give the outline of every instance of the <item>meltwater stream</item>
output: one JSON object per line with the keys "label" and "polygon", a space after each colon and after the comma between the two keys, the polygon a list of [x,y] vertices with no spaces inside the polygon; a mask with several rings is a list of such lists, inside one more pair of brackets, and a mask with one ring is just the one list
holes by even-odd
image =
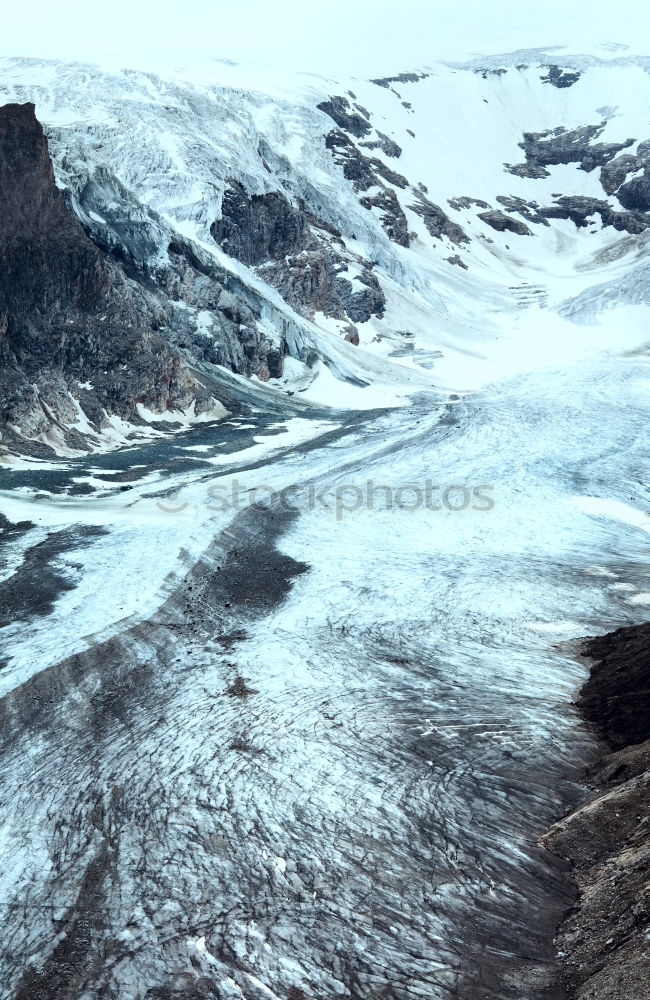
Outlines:
{"label": "meltwater stream", "polygon": [[[342,419],[333,410],[310,442],[270,453],[264,464],[186,466],[134,489],[76,498],[27,482],[6,508],[8,519],[36,522],[6,536],[6,574],[22,572],[32,544],[63,530],[102,528],[93,538],[68,538],[67,568],[52,557],[70,586],[24,612],[19,627],[5,629],[0,771],[2,782],[3,995],[14,1000],[117,998],[265,999],[457,997],[491,999],[554,997],[552,932],[572,894],[562,863],[536,848],[537,837],[580,792],[576,783],[593,747],[569,704],[585,671],[571,656],[565,641],[637,620],[650,602],[644,512],[649,509],[643,448],[649,413],[647,362],[604,355],[577,365],[524,375],[445,405],[420,396],[409,408]],[[260,506],[216,510],[209,489],[234,479],[239,500],[254,486],[295,486],[293,510],[271,498]],[[209,456],[220,432],[218,425],[193,435],[184,456]],[[442,488],[479,486],[492,503],[465,505],[458,489],[436,510]],[[136,613],[138,578],[147,614]],[[357,498],[372,484],[372,503]],[[148,466],[145,447],[134,464]]]}

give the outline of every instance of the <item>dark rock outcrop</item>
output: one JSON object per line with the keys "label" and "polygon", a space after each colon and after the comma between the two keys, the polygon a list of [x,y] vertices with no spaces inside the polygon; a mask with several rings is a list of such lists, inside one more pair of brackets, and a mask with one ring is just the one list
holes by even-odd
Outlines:
{"label": "dark rock outcrop", "polygon": [[378,281],[368,268],[364,269],[358,277],[356,287],[347,275],[347,265],[326,249],[320,248],[315,250],[305,250],[281,263],[268,264],[259,269],[260,276],[276,288],[287,302],[299,313],[311,318],[317,311],[340,320],[348,319],[354,323],[367,322],[373,314],[382,317],[385,305],[385,298]]}
{"label": "dark rock outcrop", "polygon": [[371,195],[360,197],[360,203],[369,210],[378,209],[382,225],[389,238],[400,245],[409,247],[410,239],[407,220],[394,188],[405,190],[409,185],[408,179],[390,167],[377,157],[367,156],[360,147],[371,150],[379,149],[387,156],[398,158],[402,152],[401,147],[382,132],[375,130],[375,136],[357,144],[354,139],[361,139],[373,131],[364,117],[350,112],[350,105],[346,98],[335,97],[317,106],[340,126],[324,135],[326,147],[331,151],[335,161],[342,169],[345,179],[350,181],[357,192],[361,193],[373,188],[380,189]]}
{"label": "dark rock outcrop", "polygon": [[274,192],[258,195],[248,195],[238,182],[232,180],[223,197],[221,219],[215,221],[211,227],[212,236],[227,254],[248,265],[257,265],[270,260],[279,260],[304,248],[307,243],[307,221],[305,213],[293,207],[281,192]]}
{"label": "dark rock outcrop", "polygon": [[589,640],[582,648],[582,654],[596,661],[589,678],[581,690],[577,705],[581,713],[594,726],[601,737],[615,750],[650,739],[650,624],[619,629],[606,635]]}
{"label": "dark rock outcrop", "polygon": [[[650,210],[650,199],[648,195],[650,184],[650,140],[639,143],[636,154],[624,154],[613,159],[601,167],[600,176],[601,183],[606,193],[610,195],[616,194],[623,207],[631,210],[644,212]],[[626,183],[628,174],[643,170],[643,175],[632,179]]]}
{"label": "dark rock outcrop", "polygon": [[578,708],[603,741],[603,755],[590,770],[588,780],[597,793],[589,802],[555,825],[544,839],[545,846],[569,859],[579,886],[579,901],[561,925],[556,942],[560,953],[567,996],[575,1000],[637,1000],[646,995],[650,976],[650,956],[647,945],[650,927],[650,771],[650,623],[621,629],[583,644],[581,654],[596,661],[577,701]]}
{"label": "dark rock outcrop", "polygon": [[646,170],[645,176],[636,177],[625,183],[617,190],[617,197],[624,209],[636,212],[650,212],[650,170]]}
{"label": "dark rock outcrop", "polygon": [[580,79],[581,73],[576,71],[563,70],[558,66],[553,64],[547,66],[548,73],[540,77],[542,82],[549,83],[559,89],[571,87]]}
{"label": "dark rock outcrop", "polygon": [[372,167],[381,178],[403,190],[408,187],[408,179],[374,157],[370,162]]}
{"label": "dark rock outcrop", "polygon": [[474,206],[489,210],[491,206],[486,202],[480,199],[473,198],[466,196],[460,196],[447,200],[450,207],[456,210],[465,210]]}
{"label": "dark rock outcrop", "polygon": [[220,365],[245,376],[255,375],[262,377],[267,370],[273,372],[278,367],[281,374],[285,346],[283,337],[279,342],[271,341],[261,320],[262,305],[260,299],[241,279],[217,265],[212,257],[178,235],[174,236],[167,246],[167,259],[145,264],[142,269],[142,281],[157,290],[160,310],[160,333],[171,343],[178,347],[188,359]]}
{"label": "dark rock outcrop", "polygon": [[395,76],[373,79],[369,82],[389,90],[391,83],[415,83],[431,75],[426,73],[403,72]]}
{"label": "dark rock outcrop", "polygon": [[376,134],[377,138],[373,140],[364,141],[359,144],[365,148],[374,149],[379,148],[385,155],[396,158],[400,157],[402,153],[402,148],[393,140],[384,134],[377,130]]}
{"label": "dark rock outcrop", "polygon": [[394,190],[390,188],[384,188],[377,194],[373,196],[366,196],[360,199],[362,205],[368,209],[379,209],[382,226],[392,241],[407,248],[410,244],[410,237],[407,219]]}
{"label": "dark rock outcrop", "polygon": [[[83,149],[67,148],[65,158],[57,162],[66,184],[61,191],[55,184],[47,143],[31,105],[0,108],[0,259],[4,263],[0,284],[0,450],[47,455],[53,445],[85,450],[98,444],[97,436],[115,415],[141,425],[147,422],[139,411],[139,403],[149,411],[180,410],[197,416],[212,408],[222,392],[234,403],[218,372],[212,379],[209,365],[219,365],[246,376],[281,374],[287,336],[296,339],[289,317],[279,317],[272,334],[261,310],[270,308],[261,295],[195,243],[181,236],[156,212],[137,198],[105,165],[88,166]],[[288,215],[282,234],[272,233],[268,245],[286,238],[291,222],[302,222]]]}
{"label": "dark rock outcrop", "polygon": [[601,183],[606,193],[612,196],[626,179],[628,174],[637,170],[641,165],[638,157],[632,154],[624,154],[609,161],[601,167],[600,176]]}
{"label": "dark rock outcrop", "polygon": [[509,212],[517,213],[521,215],[529,222],[535,224],[549,225],[548,220],[540,213],[538,203],[534,201],[529,202],[522,198],[515,196],[497,196],[496,200]]}
{"label": "dark rock outcrop", "polygon": [[383,186],[382,179],[403,189],[409,185],[407,179],[389,167],[376,157],[369,157],[362,153],[352,140],[342,131],[333,130],[325,137],[326,147],[333,151],[336,162],[342,166],[345,178],[352,181],[356,191],[363,191],[373,186]]}
{"label": "dark rock outcrop", "polygon": [[[382,316],[385,304],[385,298],[368,262],[347,251],[338,231],[324,224],[309,212],[304,204],[292,205],[283,193],[278,191],[262,195],[248,195],[239,183],[231,181],[222,201],[222,217],[213,224],[211,231],[214,238],[230,256],[256,268],[261,277],[278,290],[285,300],[300,314],[311,317],[318,311],[338,319],[348,319],[354,322],[365,322],[373,315]],[[361,270],[355,285],[348,275],[350,265]]]}
{"label": "dark rock outcrop", "polygon": [[371,158],[362,154],[351,138],[344,132],[340,130],[332,130],[325,137],[326,148],[332,151],[335,161],[342,167],[344,176],[348,180],[350,180],[357,191],[364,191],[378,183],[381,183],[372,164]]}
{"label": "dark rock outcrop", "polygon": [[445,235],[452,243],[461,244],[469,242],[469,238],[460,225],[452,221],[442,208],[429,200],[422,190],[412,189],[417,201],[408,207],[422,218],[429,234],[433,237],[439,239]]}
{"label": "dark rock outcrop", "polygon": [[491,76],[500,76],[504,75],[508,72],[507,68],[503,67],[495,68],[484,67],[480,68],[477,68],[473,71],[476,73],[481,73],[482,79],[487,80]]}
{"label": "dark rock outcrop", "polygon": [[328,101],[320,103],[316,106],[327,115],[343,130],[350,133],[356,137],[361,138],[367,135],[372,131],[372,127],[364,116],[350,110],[350,103],[345,97],[335,96]]}
{"label": "dark rock outcrop", "polygon": [[571,130],[560,127],[540,133],[524,133],[523,140],[519,145],[525,152],[526,163],[517,165],[505,164],[505,169],[514,174],[536,178],[549,176],[548,166],[573,163],[578,163],[582,169],[588,172],[610,161],[617,153],[633,144],[635,140],[631,138],[621,143],[597,143],[593,146],[591,141],[601,135],[607,123],[605,121],[597,125],[584,126]]}
{"label": "dark rock outcrop", "polygon": [[603,227],[610,226],[619,231],[623,231],[633,234],[640,234],[650,227],[650,217],[646,218],[641,215],[629,212],[619,212],[611,208],[607,201],[583,196],[563,196],[556,199],[555,205],[539,208],[539,214],[545,218],[570,219],[579,229],[589,225],[595,215],[600,216]]}
{"label": "dark rock outcrop", "polygon": [[522,222],[507,215],[499,210],[492,210],[487,212],[479,213],[478,218],[485,222],[493,229],[500,232],[508,231],[520,235],[532,235],[530,229]]}
{"label": "dark rock outcrop", "polygon": [[549,176],[549,171],[544,167],[527,161],[526,163],[513,165],[505,162],[504,168],[513,175],[530,179],[540,179]]}
{"label": "dark rock outcrop", "polygon": [[[33,104],[7,105],[0,109],[0,421],[4,440],[12,443],[17,432],[29,438],[46,437],[55,427],[60,442],[80,449],[86,445],[80,433],[69,426],[81,419],[74,400],[97,427],[110,413],[137,420],[136,405],[140,403],[153,411],[209,405],[209,395],[188,369],[182,358],[156,331],[155,310],[145,294],[127,280],[116,264],[89,239],[56,186],[47,144]],[[94,405],[87,405],[88,395],[79,387],[91,382]]]}
{"label": "dark rock outcrop", "polygon": [[367,209],[379,208],[383,227],[390,239],[399,244],[408,247],[410,242],[407,221],[394,189],[384,184],[385,180],[401,189],[408,187],[408,180],[375,157],[369,157],[362,153],[350,137],[340,130],[333,130],[325,137],[326,147],[332,150],[336,162],[342,167],[345,178],[351,181],[356,191],[363,192],[371,188],[380,188],[377,194],[360,198],[360,203]]}
{"label": "dark rock outcrop", "polygon": [[370,268],[366,267],[357,278],[357,286],[356,291],[352,282],[340,275],[337,289],[347,315],[355,323],[367,322],[373,314],[380,318],[383,316],[386,300],[378,280]]}

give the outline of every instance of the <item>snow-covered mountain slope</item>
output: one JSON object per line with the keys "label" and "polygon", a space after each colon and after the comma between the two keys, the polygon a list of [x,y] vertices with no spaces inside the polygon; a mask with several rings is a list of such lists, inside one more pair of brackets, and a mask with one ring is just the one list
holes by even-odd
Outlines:
{"label": "snow-covered mountain slope", "polygon": [[[213,60],[159,72],[9,58],[0,64],[0,101],[33,104],[46,133],[58,185],[89,238],[150,301],[144,319],[195,372],[200,369],[208,402],[179,414],[183,424],[219,401],[219,371],[224,367],[329,405],[352,398],[336,381],[384,387],[366,394],[366,405],[389,402],[424,388],[470,389],[503,373],[537,366],[559,356],[581,357],[597,349],[627,350],[638,346],[646,334],[636,306],[650,295],[645,260],[650,202],[650,79],[644,62],[576,57],[558,66],[538,51],[463,65],[441,65],[371,81],[273,73],[258,66]],[[30,450],[26,437],[65,446],[64,428],[74,427],[88,447],[105,447],[116,434],[116,419],[147,424],[163,409],[183,409],[184,402],[156,399],[143,409],[130,390],[125,399],[93,398],[92,357],[81,376],[68,371],[54,393],[42,377],[36,422],[3,401],[6,444],[15,451]],[[33,385],[48,365],[43,358],[28,375]],[[59,428],[53,438],[41,405]]]}

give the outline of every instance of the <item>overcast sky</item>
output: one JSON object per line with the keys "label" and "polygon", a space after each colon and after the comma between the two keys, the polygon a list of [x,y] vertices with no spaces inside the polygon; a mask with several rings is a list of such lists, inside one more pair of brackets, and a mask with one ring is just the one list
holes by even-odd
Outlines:
{"label": "overcast sky", "polygon": [[220,57],[248,58],[265,62],[290,61],[294,68],[321,71],[346,69],[357,74],[407,69],[446,56],[504,52],[527,47],[569,46],[573,51],[591,50],[596,42],[620,42],[650,52],[650,17],[647,0],[628,0],[624,7],[607,0],[450,0],[333,0],[317,3],[312,0],[233,0],[110,0],[100,4],[82,0],[31,0],[30,4],[14,2],[3,7],[0,51],[4,54],[85,58],[105,51],[207,49]]}

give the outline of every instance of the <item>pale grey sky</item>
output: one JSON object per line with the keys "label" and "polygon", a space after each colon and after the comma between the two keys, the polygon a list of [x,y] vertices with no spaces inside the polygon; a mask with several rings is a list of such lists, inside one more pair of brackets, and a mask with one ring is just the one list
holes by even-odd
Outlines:
{"label": "pale grey sky", "polygon": [[589,50],[598,42],[619,42],[650,51],[650,17],[647,0],[629,0],[623,12],[609,0],[546,0],[539,4],[526,0],[338,0],[316,3],[303,0],[233,0],[112,0],[94,5],[85,0],[33,0],[29,3],[5,5],[0,50],[5,55],[42,55],[80,58],[107,51],[209,48],[216,56],[248,57],[263,61],[289,60],[295,68],[318,71],[343,69],[370,74],[424,64],[441,57],[476,53],[504,52],[518,48],[569,45],[573,51]]}

